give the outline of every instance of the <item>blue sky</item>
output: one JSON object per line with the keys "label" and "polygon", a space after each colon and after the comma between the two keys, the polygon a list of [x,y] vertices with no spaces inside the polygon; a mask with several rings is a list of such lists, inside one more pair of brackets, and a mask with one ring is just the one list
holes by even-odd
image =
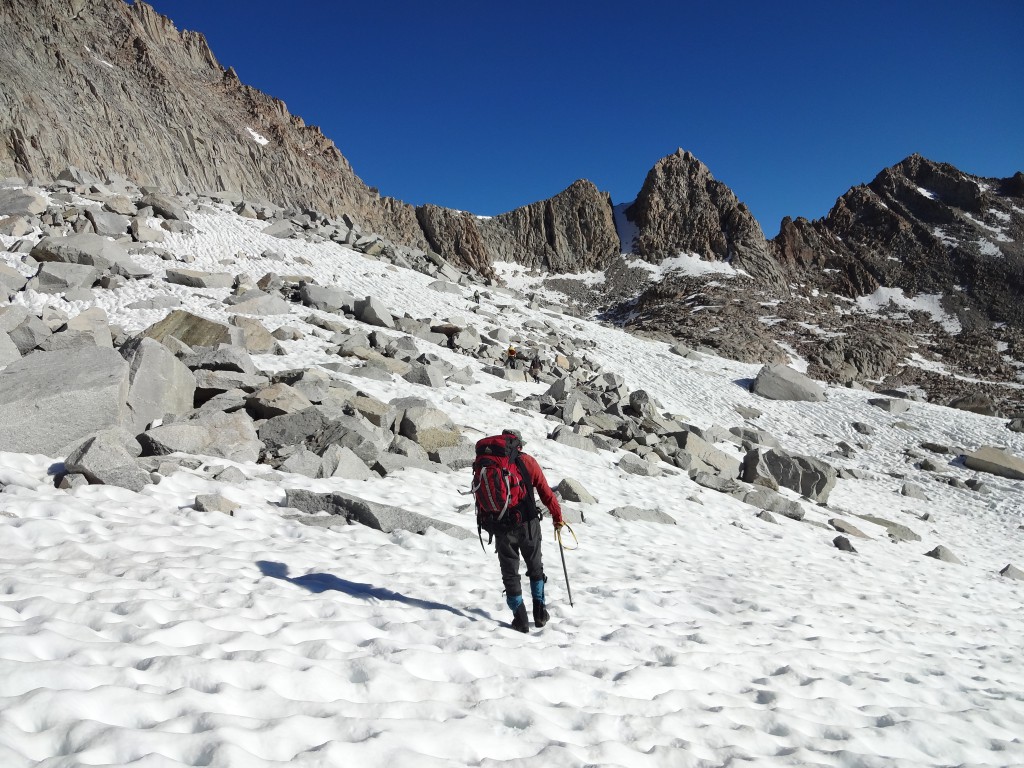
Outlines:
{"label": "blue sky", "polygon": [[152,5],[180,28],[205,33],[222,66],[234,66],[243,81],[285,101],[291,112],[324,129],[366,183],[412,204],[433,203],[489,216],[554,195],[579,178],[589,179],[619,203],[633,200],[654,162],[681,147],[692,152],[751,209],[770,238],[784,216],[823,217],[843,192],[915,152],[981,176],[1008,176],[1024,168],[1024,4],[1018,0],[835,3],[734,0],[727,3],[562,1],[541,3],[393,2],[328,3],[309,0],[153,0]]}

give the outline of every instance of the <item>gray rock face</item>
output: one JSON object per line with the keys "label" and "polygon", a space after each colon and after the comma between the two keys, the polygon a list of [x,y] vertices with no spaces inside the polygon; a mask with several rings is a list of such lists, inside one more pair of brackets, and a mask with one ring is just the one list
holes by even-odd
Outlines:
{"label": "gray rock face", "polygon": [[896,398],[873,398],[868,400],[869,404],[889,413],[896,414],[900,414],[906,412],[910,407],[910,403],[904,399]]}
{"label": "gray rock face", "polygon": [[564,478],[554,489],[561,499],[579,503],[591,504],[596,503],[596,499],[586,490],[580,482],[570,478]]}
{"label": "gray rock face", "polygon": [[[149,5],[100,0],[86,4],[41,0],[32,4],[0,5],[0,24],[7,42],[0,57],[0,77],[8,103],[34,106],[8,112],[4,135],[12,138],[0,145],[0,176],[54,178],[70,163],[95,174],[113,168],[137,182],[172,192],[181,189],[230,190],[254,199],[268,199],[280,205],[311,207],[337,217],[347,212],[366,229],[414,247],[426,246],[412,206],[381,196],[361,181],[332,142],[317,129],[291,114],[280,101],[242,84],[233,70],[220,66],[202,34],[179,30]],[[178,219],[181,206],[173,196],[154,194],[144,200],[163,218]],[[64,51],[60,58],[42,59],[35,53],[42,49]],[[246,128],[271,140],[260,145]],[[38,201],[29,210],[41,213]]]}
{"label": "gray rock face", "polygon": [[957,558],[954,553],[944,546],[940,545],[924,554],[927,556],[947,563],[963,565],[962,561]]}
{"label": "gray rock face", "polygon": [[899,541],[921,541],[921,536],[907,526],[887,519],[871,515],[860,515],[861,518],[884,528],[892,540]]}
{"label": "gray rock face", "polygon": [[354,310],[355,298],[349,293],[339,288],[324,287],[309,283],[304,283],[300,288],[300,299],[304,305],[326,312],[337,313]]}
{"label": "gray rock face", "polygon": [[278,345],[274,337],[258,319],[239,315],[234,315],[229,318],[230,324],[240,329],[242,333],[242,345],[248,353],[263,354],[274,352],[278,349]]}
{"label": "gray rock face", "polygon": [[613,509],[609,511],[609,515],[627,521],[639,521],[673,525],[677,523],[669,514],[657,509],[646,509],[640,508],[630,505],[625,505]]}
{"label": "gray rock face", "polygon": [[683,253],[695,253],[707,260],[730,261],[754,277],[782,283],[784,279],[780,266],[770,253],[769,246],[755,218],[727,186],[715,180],[708,169],[690,153],[681,150],[659,161],[649,173],[635,202],[626,211],[626,218],[637,226],[637,234],[633,243],[624,243],[622,249],[656,262]]}
{"label": "gray rock face", "polygon": [[129,226],[129,218],[112,212],[100,210],[90,209],[86,213],[87,217],[93,224],[96,234],[105,237],[122,237],[127,233]]}
{"label": "gray rock face", "polygon": [[849,539],[844,536],[838,536],[833,539],[833,545],[839,550],[852,553],[856,553],[857,551],[852,544]]}
{"label": "gray rock face", "polygon": [[91,287],[99,276],[100,272],[97,268],[88,265],[72,263],[43,263],[34,277],[30,286],[39,292],[50,294],[63,293],[69,290]]}
{"label": "gray rock face", "polygon": [[1024,581],[1024,571],[1011,564],[1007,564],[1003,569],[999,571],[999,575],[1005,578],[1009,578]]}
{"label": "gray rock face", "polygon": [[132,262],[127,251],[120,245],[108,239],[92,233],[84,233],[63,237],[46,237],[33,247],[30,254],[37,262],[59,262],[92,266],[100,270],[110,270],[122,266],[130,266],[136,270],[141,269]]}
{"label": "gray rock face", "polygon": [[330,445],[324,453],[323,460],[323,477],[329,477],[356,480],[369,480],[373,475],[362,459],[349,448],[344,446]]}
{"label": "gray rock face", "polygon": [[429,246],[448,261],[475,269],[486,275],[493,274],[490,254],[481,234],[476,218],[467,212],[457,211],[429,204],[416,208],[416,216]]}
{"label": "gray rock face", "polygon": [[20,359],[21,355],[21,351],[7,333],[0,332],[0,366],[4,366],[11,362]]}
{"label": "gray rock face", "polygon": [[552,198],[479,222],[479,229],[492,261],[511,261],[556,272],[573,272],[602,269],[619,256],[620,246],[610,196],[599,191],[591,182],[580,180]]}
{"label": "gray rock face", "polygon": [[208,412],[198,411],[185,420],[151,429],[138,437],[146,455],[164,455],[176,452],[220,457],[241,462],[255,462],[259,457],[262,447],[251,419],[242,411],[227,413],[216,411]]}
{"label": "gray rock face", "polygon": [[16,292],[22,290],[28,280],[21,273],[5,264],[0,263],[0,290],[5,288],[12,292]]}
{"label": "gray rock face", "polygon": [[153,421],[168,414],[180,415],[188,412],[193,406],[196,384],[195,375],[163,345],[149,337],[136,337],[120,347],[120,354],[129,364],[129,389],[126,403],[129,413],[129,423],[127,427],[132,434],[139,434]]}
{"label": "gray rock face", "polygon": [[921,500],[928,501],[927,495],[922,487],[914,483],[906,482],[901,488],[900,495],[910,498]]}
{"label": "gray rock face", "polygon": [[648,477],[656,477],[661,475],[661,469],[657,464],[650,462],[643,458],[627,453],[620,460],[617,465],[622,470],[630,474],[638,475]]}
{"label": "gray rock face", "polygon": [[757,395],[774,400],[803,401],[821,402],[825,400],[825,390],[815,382],[804,375],[786,366],[778,365],[766,365],[760,371],[754,382],[752,390]]}
{"label": "gray rock face", "polygon": [[164,318],[143,331],[144,335],[165,344],[169,338],[174,338],[191,347],[216,347],[221,344],[243,344],[242,330],[225,324],[203,318],[183,310],[174,310]]}
{"label": "gray rock face", "polygon": [[140,205],[144,207],[151,207],[158,216],[167,219],[177,221],[187,222],[188,218],[186,211],[179,201],[170,195],[159,192],[151,192],[142,198]]}
{"label": "gray rock face", "polygon": [[382,302],[372,297],[368,296],[363,299],[355,301],[355,315],[363,322],[371,325],[390,328],[396,327],[394,318]]}
{"label": "gray rock face", "polygon": [[838,531],[854,537],[867,539],[870,538],[854,525],[840,518],[833,518],[828,521],[828,524]]}
{"label": "gray rock face", "polygon": [[289,314],[291,305],[279,296],[270,295],[266,295],[252,298],[234,305],[233,310],[239,314],[264,316],[269,315],[274,315]]}
{"label": "gray rock face", "polygon": [[260,391],[246,399],[247,409],[257,418],[268,419],[277,416],[303,410],[312,406],[311,401],[294,388],[284,383],[276,383]]}
{"label": "gray rock face", "polygon": [[741,478],[744,482],[763,484],[765,479],[795,491],[815,502],[825,502],[837,480],[837,473],[835,469],[824,462],[810,457],[791,455],[777,449],[759,449],[748,452],[743,462]]}
{"label": "gray rock face", "polygon": [[0,188],[0,217],[9,216],[31,216],[40,214],[46,211],[48,204],[45,198],[37,192],[29,189]]}
{"label": "gray rock face", "polygon": [[726,477],[734,478],[739,476],[741,464],[739,460],[718,449],[692,432],[682,432],[675,435],[679,448],[686,453],[700,460],[705,466],[700,469],[709,468]]}
{"label": "gray rock face", "polygon": [[83,347],[76,349],[36,353],[11,363],[0,372],[0,450],[22,453],[44,454],[55,457],[62,456],[84,438],[102,430],[124,426],[131,420],[126,403],[129,388],[129,366],[115,350]]}
{"label": "gray rock face", "polygon": [[65,462],[66,472],[84,475],[90,482],[121,487],[138,492],[151,482],[150,476],[137,465],[134,457],[125,447],[122,437],[117,430],[106,430],[88,439],[68,456]]}
{"label": "gray rock face", "polygon": [[768,488],[760,487],[742,494],[741,500],[750,505],[769,512],[773,512],[798,521],[803,519],[805,515],[805,510],[799,502],[789,499]]}
{"label": "gray rock face", "polygon": [[897,367],[905,355],[905,347],[888,339],[859,335],[855,338],[839,337],[826,340],[809,360],[831,372],[832,377],[841,381],[853,379],[866,380],[880,380]]}
{"label": "gray rock face", "polygon": [[454,446],[459,444],[461,437],[459,430],[444,412],[431,407],[414,407],[405,410],[400,423],[399,434],[415,442],[428,452],[436,451],[441,448]]}
{"label": "gray rock face", "polygon": [[431,527],[458,539],[474,539],[476,534],[468,530],[396,507],[369,501],[339,492],[323,494],[303,490],[287,489],[285,505],[309,513],[324,511],[343,516],[347,520],[387,533],[400,530],[423,534]]}
{"label": "gray rock face", "polygon": [[1004,449],[991,446],[983,446],[977,450],[965,455],[965,464],[968,468],[1016,480],[1024,480],[1024,459],[1011,454]]}
{"label": "gray rock face", "polygon": [[167,269],[165,278],[168,283],[181,285],[193,288],[231,288],[233,283],[233,276],[228,273],[213,273],[188,269]]}

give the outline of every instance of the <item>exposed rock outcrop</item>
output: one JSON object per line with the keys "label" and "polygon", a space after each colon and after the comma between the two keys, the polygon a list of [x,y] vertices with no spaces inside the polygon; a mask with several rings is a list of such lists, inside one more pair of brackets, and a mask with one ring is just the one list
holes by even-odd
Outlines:
{"label": "exposed rock outcrop", "polygon": [[170,191],[224,191],[255,200],[267,200],[287,207],[312,208],[332,214],[349,213],[369,229],[411,246],[425,246],[412,206],[380,195],[361,181],[336,147],[318,128],[289,113],[284,103],[240,82],[233,70],[221,67],[202,34],[177,30],[172,22],[141,1],[103,0],[77,4],[53,0],[0,4],[0,98],[0,177],[15,175],[54,179],[70,164],[101,181],[111,172]]}
{"label": "exposed rock outcrop", "polygon": [[635,202],[625,211],[627,219],[637,226],[637,234],[632,244],[632,252],[648,260],[657,261],[683,253],[694,253],[705,259],[729,262],[761,280],[780,282],[783,286],[782,273],[756,220],[747,208],[725,184],[714,179],[708,168],[691,154],[681,150],[659,161],[649,173]]}
{"label": "exposed rock outcrop", "polygon": [[580,180],[552,198],[528,205],[490,219],[479,220],[480,231],[493,261],[510,261],[555,272],[581,272],[604,268],[621,253],[610,196],[601,192],[590,181]]}

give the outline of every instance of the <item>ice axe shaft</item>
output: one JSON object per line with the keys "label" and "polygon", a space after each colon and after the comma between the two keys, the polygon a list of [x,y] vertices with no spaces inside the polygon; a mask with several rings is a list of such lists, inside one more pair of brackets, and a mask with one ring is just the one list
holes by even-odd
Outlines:
{"label": "ice axe shaft", "polygon": [[[571,608],[573,606],[572,593],[567,570],[560,530],[556,530],[556,537],[559,545],[561,561],[565,578],[567,593]],[[575,535],[573,532],[573,536],[575,540]],[[569,529],[572,534],[571,527],[570,529]]]}

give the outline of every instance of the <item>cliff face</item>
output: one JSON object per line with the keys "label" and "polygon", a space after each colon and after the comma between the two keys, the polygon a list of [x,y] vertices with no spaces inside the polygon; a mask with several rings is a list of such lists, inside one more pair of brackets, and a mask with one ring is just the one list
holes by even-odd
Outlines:
{"label": "cliff face", "polygon": [[265,200],[289,207],[310,207],[335,216],[347,212],[371,230],[412,246],[425,246],[412,206],[371,191],[357,176],[333,143],[318,130],[289,113],[284,103],[241,83],[233,71],[221,67],[201,34],[178,31],[171,21],[140,1],[130,6],[121,0],[40,0],[0,3],[0,172],[0,176],[54,178],[70,164],[101,177],[111,173],[169,190],[232,191],[252,200]]}
{"label": "cliff face", "polygon": [[757,221],[726,185],[714,179],[707,167],[688,152],[679,151],[660,160],[648,174],[636,201],[625,211],[627,219],[638,228],[631,251],[648,260],[658,261],[683,253],[693,253],[710,260],[727,261],[756,277],[768,281],[781,281],[782,274]]}
{"label": "cliff face", "polygon": [[480,232],[493,261],[510,261],[555,272],[578,272],[604,268],[621,253],[610,196],[601,192],[591,182],[580,180],[552,198],[519,208],[491,219],[478,220]]}

